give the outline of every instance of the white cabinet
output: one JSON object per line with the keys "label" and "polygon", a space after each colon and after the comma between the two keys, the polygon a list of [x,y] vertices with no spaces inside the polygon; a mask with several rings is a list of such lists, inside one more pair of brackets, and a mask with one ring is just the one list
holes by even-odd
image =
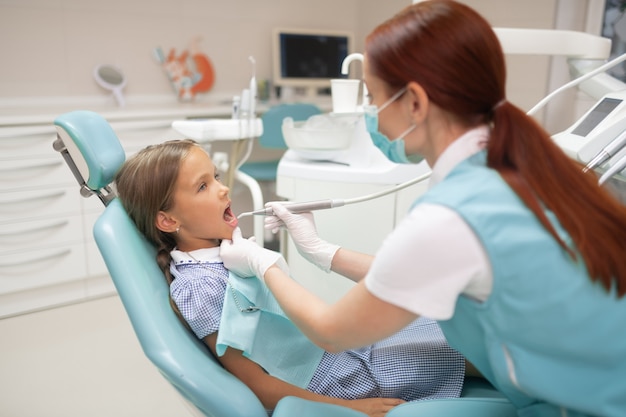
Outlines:
{"label": "white cabinet", "polygon": [[[80,198],[73,183],[74,179],[62,160],[52,149],[51,145],[55,137],[54,127],[50,124],[46,125],[0,127],[0,317],[39,308],[41,304],[59,304],[75,298],[81,291],[79,287],[71,284],[86,278],[85,242]],[[47,290],[38,300],[24,294],[69,284],[68,291],[55,294]]]}
{"label": "white cabinet", "polygon": [[[72,109],[64,109],[51,106],[42,111],[24,109],[24,114],[3,115],[0,108],[0,318],[110,294],[115,290],[92,236],[92,227],[104,207],[97,197],[84,198],[80,196],[78,185],[62,158],[51,146],[57,135],[53,123],[55,117],[68,111],[83,108],[79,105]],[[180,105],[149,108],[99,111],[110,122],[128,155],[150,144],[182,137],[170,128],[172,121],[192,117],[222,117],[230,115],[230,106]]]}

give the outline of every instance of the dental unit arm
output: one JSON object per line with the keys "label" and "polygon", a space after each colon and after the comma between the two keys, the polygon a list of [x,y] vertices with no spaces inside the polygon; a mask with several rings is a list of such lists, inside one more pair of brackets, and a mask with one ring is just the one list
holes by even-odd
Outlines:
{"label": "dental unit arm", "polygon": [[626,180],[625,166],[626,162],[626,154],[623,150],[626,146],[626,84],[605,72],[626,60],[626,53],[606,63],[611,51],[611,40],[587,33],[561,30],[494,28],[506,54],[538,54],[567,56],[570,73],[579,77],[557,89],[543,99],[527,113],[533,116],[553,98],[563,91],[575,86],[591,97],[600,101],[565,131],[553,135],[553,139],[570,157],[586,164],[584,171],[598,169],[604,172],[598,181],[600,186],[610,178],[621,173],[621,179]]}
{"label": "dental unit arm", "polygon": [[[583,172],[594,170],[606,171],[597,182],[601,185],[612,177],[620,173],[626,168],[622,151],[626,146],[626,85],[618,80],[613,78],[616,87],[622,87],[615,91],[611,91],[603,95],[595,106],[585,113],[582,117],[566,130],[553,136],[553,140],[571,157],[580,161],[585,164]],[[577,85],[583,85],[597,76],[608,76],[604,72],[626,60],[626,53],[557,89],[531,110],[531,112],[549,99],[564,90]],[[622,179],[626,178],[625,174],[621,174]],[[618,162],[612,162],[615,158]]]}

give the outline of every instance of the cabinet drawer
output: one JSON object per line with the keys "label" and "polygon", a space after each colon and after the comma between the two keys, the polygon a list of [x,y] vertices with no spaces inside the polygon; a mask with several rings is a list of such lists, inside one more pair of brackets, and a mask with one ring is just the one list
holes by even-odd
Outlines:
{"label": "cabinet drawer", "polygon": [[85,248],[83,242],[77,244],[9,253],[0,254],[0,294],[4,294],[68,282],[85,278],[86,274]]}
{"label": "cabinet drawer", "polygon": [[4,155],[0,154],[0,191],[7,190],[34,188],[43,188],[54,185],[65,185],[76,184],[77,194],[78,192],[78,184],[63,160],[60,154],[43,157],[24,159],[17,158],[13,159],[4,159]]}
{"label": "cabinet drawer", "polygon": [[79,214],[72,216],[50,218],[38,220],[9,223],[0,226],[0,254],[8,252],[14,252],[21,249],[30,249],[34,247],[50,247],[74,243],[84,242],[84,238],[82,218]]}
{"label": "cabinet drawer", "polygon": [[[56,187],[47,189],[37,190],[0,192],[0,225],[16,221],[20,219],[26,219],[46,217],[47,218],[67,214],[80,214],[81,210],[80,196],[77,189],[63,188]],[[6,228],[3,225],[0,230]]]}
{"label": "cabinet drawer", "polygon": [[48,125],[38,125],[19,127],[6,127],[0,129],[0,156],[8,158],[18,156],[22,157],[25,155],[35,156],[36,155],[49,155],[53,150],[52,145],[56,137],[56,131],[52,123]]}

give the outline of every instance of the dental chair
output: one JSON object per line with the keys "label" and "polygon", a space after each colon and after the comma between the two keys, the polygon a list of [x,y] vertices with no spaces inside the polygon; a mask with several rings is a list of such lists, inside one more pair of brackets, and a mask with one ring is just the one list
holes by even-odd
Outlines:
{"label": "dental chair", "polygon": [[[86,197],[97,195],[106,207],[94,226],[94,237],[144,353],[164,377],[180,394],[194,415],[216,417],[267,417],[267,412],[259,400],[249,388],[221,366],[204,344],[200,341],[183,325],[170,306],[168,285],[155,260],[155,249],[137,230],[117,198],[111,183],[115,174],[125,160],[125,153],[116,135],[106,120],[96,113],[85,111],[76,111],[60,115],[54,122],[58,135],[52,147],[61,154],[80,185],[80,194]],[[387,416],[394,417],[412,417],[422,415],[433,417],[514,417],[516,412],[510,403],[484,381],[464,388],[464,398],[407,403],[393,409]],[[366,415],[348,408],[290,397],[286,397],[279,402],[273,413],[273,417],[366,417]]]}

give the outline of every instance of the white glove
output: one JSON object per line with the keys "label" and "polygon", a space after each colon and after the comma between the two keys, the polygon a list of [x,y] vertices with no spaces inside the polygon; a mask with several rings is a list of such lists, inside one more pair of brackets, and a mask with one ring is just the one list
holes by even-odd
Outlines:
{"label": "white glove", "polygon": [[267,207],[271,207],[275,215],[265,217],[265,228],[274,232],[281,226],[286,227],[300,254],[306,259],[327,273],[331,270],[332,259],[340,246],[329,243],[319,238],[317,232],[313,214],[310,212],[295,214],[291,213],[286,207],[279,203],[274,202],[266,204]]}
{"label": "white glove", "polygon": [[286,262],[280,253],[260,247],[254,240],[254,238],[248,239],[243,238],[241,232],[240,228],[236,228],[233,232],[232,240],[223,240],[220,247],[220,255],[226,268],[243,277],[250,277],[255,276],[264,282],[264,274],[272,265],[277,264],[284,272],[288,274],[288,267]]}

